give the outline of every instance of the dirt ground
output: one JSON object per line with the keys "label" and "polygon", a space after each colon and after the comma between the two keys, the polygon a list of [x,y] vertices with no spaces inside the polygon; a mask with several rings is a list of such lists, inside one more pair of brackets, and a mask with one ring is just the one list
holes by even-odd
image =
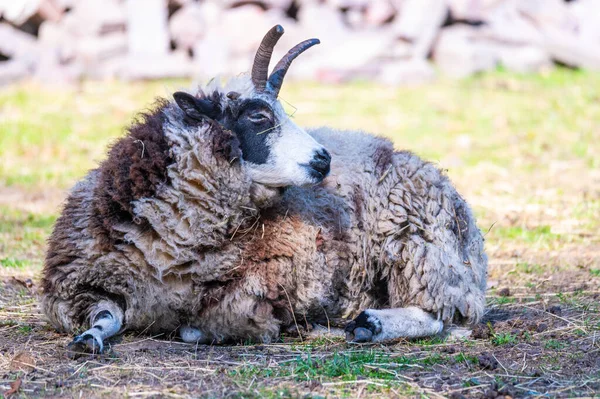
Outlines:
{"label": "dirt ground", "polygon": [[341,338],[325,336],[302,341],[297,337],[283,337],[282,342],[268,345],[196,346],[161,337],[126,335],[113,342],[107,353],[99,356],[84,356],[74,360],[67,357],[66,346],[71,337],[55,333],[38,311],[35,299],[36,286],[29,279],[11,278],[4,282],[0,292],[3,308],[0,326],[0,387],[6,394],[18,386],[16,397],[274,397],[413,397],[491,398],[502,397],[592,397],[600,392],[600,292],[598,286],[573,273],[557,295],[543,288],[512,289],[505,285],[492,296],[485,319],[474,328],[469,339],[450,339],[436,338],[411,342],[405,341],[379,345],[346,344]]}
{"label": "dirt ground", "polygon": [[[342,338],[326,334],[317,338],[282,337],[281,342],[265,345],[200,346],[185,344],[170,336],[151,337],[141,334],[126,334],[113,341],[105,355],[68,358],[65,345],[73,338],[55,333],[38,309],[36,296],[46,240],[68,188],[103,156],[108,141],[120,134],[134,112],[165,91],[162,84],[84,84],[75,91],[17,87],[0,90],[0,358],[0,394],[16,398],[40,397],[229,398],[406,397],[453,398],[600,397],[600,161],[600,76],[560,71],[544,77],[484,76],[468,81],[401,90],[359,84],[343,86],[289,85],[283,95],[295,105],[299,125],[325,125],[360,128],[391,137],[399,148],[410,148],[444,168],[476,212],[490,261],[486,318],[469,333],[459,329],[453,336],[373,345],[348,344]],[[376,90],[381,101],[376,108],[368,101]]]}

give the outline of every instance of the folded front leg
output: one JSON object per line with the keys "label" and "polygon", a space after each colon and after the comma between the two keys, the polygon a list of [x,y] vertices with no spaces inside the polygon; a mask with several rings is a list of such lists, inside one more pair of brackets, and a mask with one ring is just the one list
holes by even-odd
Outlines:
{"label": "folded front leg", "polygon": [[74,354],[89,353],[101,353],[104,349],[104,340],[117,334],[122,329],[124,317],[122,309],[112,301],[105,300],[100,302],[94,307],[90,315],[90,322],[91,328],[74,338],[68,346],[69,351]]}
{"label": "folded front leg", "polygon": [[435,318],[430,314],[417,307],[409,307],[405,308],[385,309],[369,309],[362,312],[352,321],[345,328],[347,340],[355,342],[377,342],[401,338],[415,338],[435,335],[439,333],[443,330],[443,323]]}

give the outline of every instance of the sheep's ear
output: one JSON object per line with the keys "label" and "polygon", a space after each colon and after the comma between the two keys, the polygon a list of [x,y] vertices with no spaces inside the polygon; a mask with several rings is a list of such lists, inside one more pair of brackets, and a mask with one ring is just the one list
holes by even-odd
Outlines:
{"label": "sheep's ear", "polygon": [[181,92],[177,92],[173,94],[175,101],[188,117],[198,120],[208,117],[209,118],[215,118],[219,112],[219,105],[210,100],[204,99],[199,99],[189,93]]}

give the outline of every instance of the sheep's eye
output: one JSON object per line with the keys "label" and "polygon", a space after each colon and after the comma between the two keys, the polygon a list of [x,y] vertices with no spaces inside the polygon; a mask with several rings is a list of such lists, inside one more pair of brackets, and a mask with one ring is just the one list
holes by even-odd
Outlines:
{"label": "sheep's eye", "polygon": [[253,113],[248,116],[248,119],[252,122],[257,124],[266,122],[270,120],[268,116],[266,114],[262,113]]}

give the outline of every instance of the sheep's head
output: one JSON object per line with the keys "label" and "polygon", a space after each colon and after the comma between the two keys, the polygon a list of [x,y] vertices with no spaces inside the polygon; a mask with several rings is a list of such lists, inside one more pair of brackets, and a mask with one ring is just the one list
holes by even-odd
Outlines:
{"label": "sheep's head", "polygon": [[174,95],[175,101],[188,118],[197,120],[210,119],[216,121],[228,130],[232,131],[239,141],[244,166],[253,181],[269,187],[280,187],[292,185],[304,185],[318,183],[326,177],[330,168],[330,156],[326,149],[290,119],[278,99],[278,95],[285,75],[292,61],[305,50],[319,43],[318,39],[307,40],[292,48],[277,64],[269,77],[268,66],[274,46],[283,33],[283,28],[278,25],[271,29],[263,39],[256,54],[250,78],[246,77],[235,78],[222,89],[204,89],[199,96],[177,91]]}

